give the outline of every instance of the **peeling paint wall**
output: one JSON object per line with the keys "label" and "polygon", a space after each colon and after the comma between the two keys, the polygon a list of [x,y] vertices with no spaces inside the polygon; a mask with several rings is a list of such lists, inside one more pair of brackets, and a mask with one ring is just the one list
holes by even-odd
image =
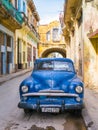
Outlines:
{"label": "peeling paint wall", "polygon": [[[83,77],[85,84],[85,86],[87,86],[98,91],[98,0],[95,0],[87,2],[84,0],[80,1],[80,8],[78,8],[74,2],[72,6],[72,0],[68,0],[67,3],[65,1],[65,20],[64,18],[65,24],[65,28],[64,33],[65,37],[65,41],[67,45],[67,57],[71,58],[74,61],[76,69],[78,69],[78,74]],[[76,8],[80,9],[80,11],[78,10],[74,13],[74,18],[72,21],[72,13],[69,8],[73,6],[74,8],[78,9]],[[72,28],[70,27],[68,27],[67,23],[71,23],[73,22],[74,33],[72,35]],[[70,39],[71,40],[66,40],[68,37],[69,35]],[[76,17],[79,15],[81,17]],[[76,1],[75,1],[76,3],[78,2]],[[90,34],[90,38],[89,36]]]}
{"label": "peeling paint wall", "polygon": [[85,3],[84,12],[84,80],[87,86],[88,86],[93,89],[97,89],[98,91],[98,36],[94,37],[90,39],[87,35],[88,33],[92,33],[96,30],[98,29],[98,9],[96,8],[95,7],[94,2],[87,2],[89,3]]}

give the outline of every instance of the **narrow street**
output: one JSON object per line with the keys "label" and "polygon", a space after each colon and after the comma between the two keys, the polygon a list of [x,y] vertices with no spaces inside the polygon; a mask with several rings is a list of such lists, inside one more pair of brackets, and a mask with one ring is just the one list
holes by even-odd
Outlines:
{"label": "narrow street", "polygon": [[[98,130],[98,102],[97,104],[98,96],[98,0],[45,0],[0,0],[0,130]],[[57,112],[66,109],[71,110],[69,109],[77,108],[81,110],[83,105],[83,109],[81,115],[76,115],[77,111],[73,113],[68,111],[61,113],[46,113],[31,111],[28,113],[24,113],[23,109],[20,109],[17,107],[24,108],[25,112],[29,109],[40,109],[45,112],[48,111]],[[38,70],[34,74],[22,83],[19,91],[19,86],[21,82],[31,74],[31,70],[33,67],[35,71]],[[42,71],[40,74],[40,69]],[[22,97],[20,102],[20,97]]]}
{"label": "narrow street", "polygon": [[43,113],[32,112],[28,114],[24,114],[23,110],[19,109],[17,106],[17,105],[19,101],[19,95],[18,91],[20,82],[24,79],[29,75],[30,75],[30,71],[29,73],[26,73],[26,74],[13,79],[6,82],[1,85],[0,86],[0,99],[3,99],[1,100],[0,101],[0,130],[86,130],[85,127],[84,123],[81,116],[80,117],[78,116],[73,115],[67,112],[61,114],[57,114]]}

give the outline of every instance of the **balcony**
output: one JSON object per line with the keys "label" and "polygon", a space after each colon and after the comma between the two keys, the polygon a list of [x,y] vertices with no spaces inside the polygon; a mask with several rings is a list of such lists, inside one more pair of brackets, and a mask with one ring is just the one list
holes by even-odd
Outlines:
{"label": "balcony", "polygon": [[37,38],[40,39],[40,37],[33,24],[31,24],[31,29]]}
{"label": "balcony", "polygon": [[35,37],[35,40],[36,38],[39,42],[40,38],[39,34],[36,29],[32,23],[28,22],[27,25],[30,30],[30,33],[34,35],[33,36]]}
{"label": "balcony", "polygon": [[10,29],[14,31],[16,29],[22,28],[21,27],[21,26],[23,22],[23,18],[20,12],[17,11],[13,6],[11,2],[8,1],[10,0],[0,0],[0,15],[1,23],[3,24]]}

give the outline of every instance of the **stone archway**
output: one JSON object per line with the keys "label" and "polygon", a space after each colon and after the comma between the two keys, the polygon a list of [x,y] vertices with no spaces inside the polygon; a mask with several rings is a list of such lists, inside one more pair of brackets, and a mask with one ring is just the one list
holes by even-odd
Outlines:
{"label": "stone archway", "polygon": [[41,55],[42,59],[43,58],[47,57],[50,53],[57,52],[61,54],[62,56],[66,58],[66,49],[60,48],[49,48],[45,50],[44,50]]}

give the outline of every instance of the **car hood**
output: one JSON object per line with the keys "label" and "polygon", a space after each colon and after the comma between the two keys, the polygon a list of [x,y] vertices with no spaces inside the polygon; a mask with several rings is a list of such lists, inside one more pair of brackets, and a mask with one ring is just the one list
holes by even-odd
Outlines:
{"label": "car hood", "polygon": [[[64,85],[68,86],[68,85],[71,81],[72,79],[76,77],[76,74],[72,72],[57,71],[47,71],[43,72],[39,71],[41,72],[37,71],[39,72],[33,72],[33,74],[32,75],[35,82],[34,85],[38,87],[36,88],[40,88],[38,89],[40,90],[45,89],[60,90],[62,85],[64,86]],[[39,85],[39,87],[37,86]]]}

